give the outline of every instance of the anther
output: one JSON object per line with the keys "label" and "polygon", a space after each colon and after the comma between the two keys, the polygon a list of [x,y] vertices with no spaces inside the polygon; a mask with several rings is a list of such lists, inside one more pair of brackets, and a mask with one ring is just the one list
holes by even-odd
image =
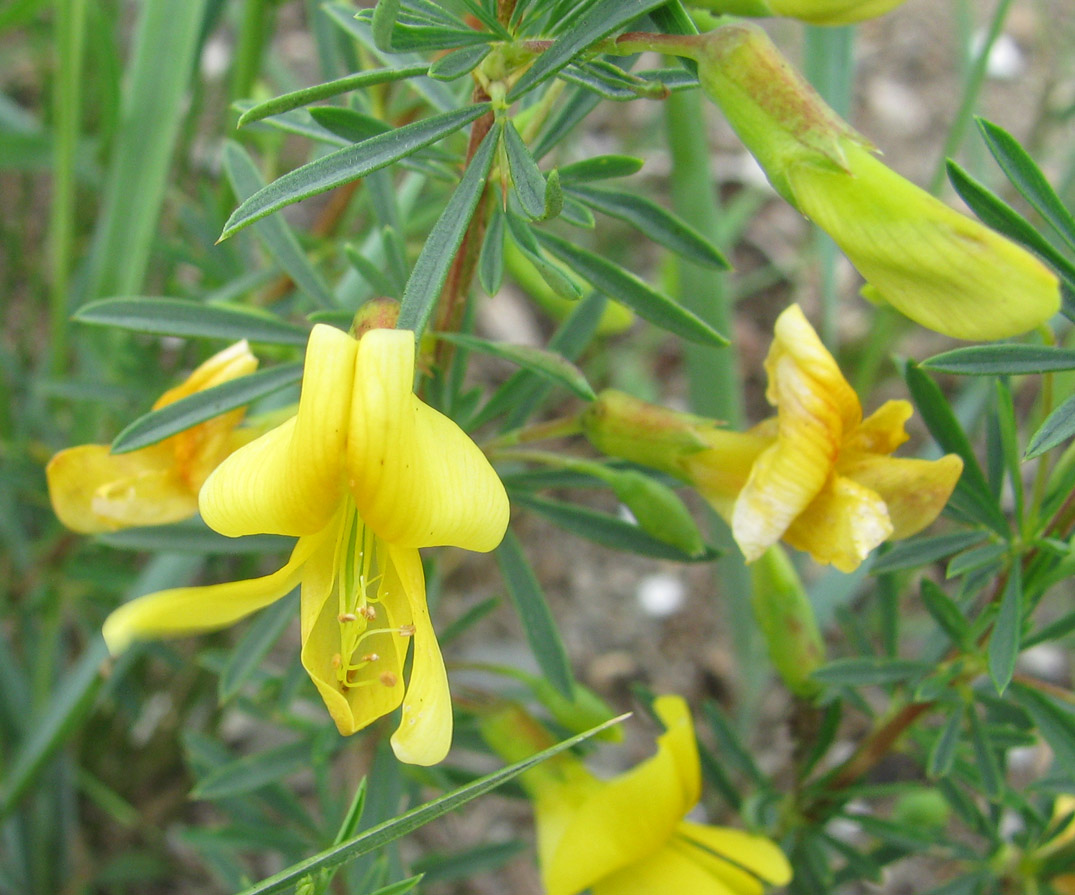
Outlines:
{"label": "anther", "polygon": [[380,682],[387,687],[394,687],[398,681],[397,674],[387,671],[382,673],[379,677]]}
{"label": "anther", "polygon": [[357,617],[354,613],[347,612],[338,614],[338,622],[343,623],[347,623],[357,621],[358,615]]}
{"label": "anther", "polygon": [[400,636],[408,637],[415,636],[416,632],[416,627],[412,623],[407,625],[404,625],[399,628],[399,632]]}
{"label": "anther", "polygon": [[376,609],[371,605],[366,604],[359,609],[359,613],[367,620],[374,620],[377,616]]}
{"label": "anther", "polygon": [[372,652],[361,657],[361,662],[366,663],[370,663],[378,661],[380,657],[378,653]]}

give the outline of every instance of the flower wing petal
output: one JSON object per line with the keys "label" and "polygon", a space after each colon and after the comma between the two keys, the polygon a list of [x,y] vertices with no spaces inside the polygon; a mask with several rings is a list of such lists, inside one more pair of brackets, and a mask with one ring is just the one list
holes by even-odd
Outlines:
{"label": "flower wing petal", "polygon": [[698,800],[700,789],[700,769],[692,722],[686,704],[681,698],[667,696],[657,700],[653,706],[668,729],[658,739],[657,753],[628,772],[599,787],[577,810],[561,836],[557,847],[543,867],[543,876],[549,895],[571,895],[659,850],[671,836],[684,815]]}
{"label": "flower wing petal", "polygon": [[297,585],[302,575],[303,566],[316,544],[312,538],[302,538],[297,543],[287,564],[276,572],[264,577],[201,587],[184,587],[162,591],[137,598],[119,607],[106,618],[102,633],[113,655],[122,652],[135,640],[159,638],[211,631],[227,626],[284,596]]}
{"label": "flower wing petal", "polygon": [[878,454],[890,454],[909,439],[904,425],[914,413],[910,402],[903,400],[889,400],[863,421],[844,439],[842,452],[854,451]]}
{"label": "flower wing petal", "polygon": [[[709,867],[713,873],[722,877],[727,885],[736,892],[761,891],[761,886],[754,877],[776,886],[786,885],[792,879],[792,869],[785,855],[775,843],[765,837],[730,828],[705,825],[684,821],[677,832],[695,854],[697,860]],[[715,856],[724,855],[736,863],[739,868]]]}
{"label": "flower wing petal", "polygon": [[885,502],[893,529],[890,538],[895,539],[910,537],[931,524],[944,508],[961,475],[964,461],[956,455],[950,454],[937,460],[907,459],[868,455],[847,455],[841,458],[838,468],[842,474],[879,495]]}
{"label": "flower wing petal", "polygon": [[396,756],[401,762],[426,766],[438,763],[446,756],[452,742],[453,716],[448,681],[443,660],[427,607],[424,576],[420,557],[416,549],[389,546],[390,568],[395,573],[386,577],[385,588],[399,588],[406,597],[411,613],[411,623],[414,627],[412,668],[403,701],[400,725],[391,738],[391,745]]}
{"label": "flower wing petal", "polygon": [[186,518],[197,512],[197,494],[174,474],[168,452],[159,445],[123,454],[112,454],[107,445],[82,445],[61,451],[52,458],[46,468],[50,499],[57,517],[70,529],[84,533],[112,531],[131,526],[166,524]]}
{"label": "flower wing petal", "polygon": [[845,476],[834,474],[816,497],[793,522],[784,535],[784,539],[795,548],[808,552],[819,563],[833,565],[842,572],[852,572],[869,553],[893,533],[893,526],[885,502],[877,492]]}
{"label": "flower wing petal", "polygon": [[861,422],[861,407],[853,390],[797,305],[790,306],[776,320],[773,343],[765,364],[769,378],[767,397],[777,408],[777,442],[760,455],[732,511],[733,536],[748,561],[754,561],[782,536],[795,519],[819,493],[827,481],[838,456],[844,435]]}
{"label": "flower wing petal", "polygon": [[298,415],[231,454],[206,481],[200,495],[200,509],[207,524],[224,535],[233,536],[257,533],[308,535],[324,529],[336,511],[344,489],[344,461],[348,419],[351,403],[357,342],[346,334],[326,325],[315,325],[308,344]]}
{"label": "flower wing petal", "polygon": [[355,378],[355,395],[348,446],[348,465],[352,494],[363,518],[385,542],[408,547],[452,545],[485,552],[494,548],[502,538],[508,519],[508,501],[501,482],[479,448],[455,423],[421,402],[412,392],[414,369],[414,333],[397,330],[373,330],[363,335],[358,354]]}

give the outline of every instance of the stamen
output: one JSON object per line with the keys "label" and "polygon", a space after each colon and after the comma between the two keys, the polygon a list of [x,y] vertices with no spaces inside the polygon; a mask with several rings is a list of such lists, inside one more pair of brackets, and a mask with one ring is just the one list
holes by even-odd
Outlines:
{"label": "stamen", "polygon": [[338,620],[341,624],[358,621],[358,616],[353,613],[345,612],[338,615]]}
{"label": "stamen", "polygon": [[378,661],[380,658],[379,654],[372,652],[361,657],[361,661],[363,664],[368,663],[372,663]]}
{"label": "stamen", "polygon": [[401,636],[408,637],[415,636],[416,632],[416,627],[412,623],[407,625],[404,625],[399,628],[399,633]]}
{"label": "stamen", "polygon": [[377,616],[377,612],[374,606],[368,604],[363,606],[359,610],[359,614],[368,620],[374,620]]}

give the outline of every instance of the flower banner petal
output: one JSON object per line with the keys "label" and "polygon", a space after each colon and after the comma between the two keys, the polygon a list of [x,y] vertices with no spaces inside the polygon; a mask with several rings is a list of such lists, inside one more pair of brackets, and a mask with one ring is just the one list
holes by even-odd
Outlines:
{"label": "flower banner petal", "polygon": [[421,402],[412,392],[414,365],[414,334],[397,330],[373,330],[362,336],[355,373],[355,393],[348,446],[348,470],[351,490],[363,518],[386,542],[409,547],[449,545],[488,552],[499,543],[507,526],[509,507],[502,483],[478,447],[454,422]]}
{"label": "flower banner petal", "polygon": [[110,651],[114,654],[122,652],[135,640],[191,634],[215,630],[229,625],[284,596],[296,586],[301,578],[303,566],[315,545],[313,539],[303,538],[298,541],[287,564],[275,573],[263,577],[200,587],[187,587],[165,590],[134,599],[115,610],[105,620],[103,634]]}
{"label": "flower banner petal", "polygon": [[344,459],[357,344],[348,334],[324,324],[315,326],[309,340],[298,412],[295,417],[241,448],[225,460],[207,480],[200,494],[200,507],[204,520],[214,529],[228,536],[262,533],[308,535],[323,529],[337,509],[344,487]]}
{"label": "flower banner petal", "polygon": [[[724,880],[711,874],[705,867],[683,851],[668,844],[654,853],[607,876],[592,885],[593,895],[674,895],[754,895],[761,892],[760,885],[753,889],[741,889],[729,887]],[[548,895],[575,895],[566,891],[555,893],[550,889]]]}

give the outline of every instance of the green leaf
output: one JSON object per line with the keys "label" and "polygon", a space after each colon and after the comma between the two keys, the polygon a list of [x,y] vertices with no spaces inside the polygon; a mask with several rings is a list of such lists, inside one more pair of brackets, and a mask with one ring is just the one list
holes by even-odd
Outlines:
{"label": "green leaf", "polygon": [[310,766],[314,748],[310,740],[304,739],[299,741],[239,758],[214,769],[199,780],[191,791],[190,796],[195,799],[213,800],[250,792],[270,784],[277,783],[285,777]]}
{"label": "green leaf", "polygon": [[112,443],[111,451],[118,454],[128,452],[153,444],[204,421],[278,391],[302,379],[303,364],[284,365],[261,371],[200,391],[138,418],[122,430]]}
{"label": "green leaf", "polygon": [[310,108],[309,114],[316,124],[345,140],[348,144],[361,143],[374,137],[388,133],[393,130],[392,126],[371,115],[360,112],[354,109],[331,106]]}
{"label": "green leaf", "polygon": [[717,750],[724,761],[749,780],[755,787],[762,788],[768,785],[767,779],[754,760],[751,750],[744,743],[737,730],[737,726],[714,700],[706,700],[702,707],[705,718],[716,742]]}
{"label": "green leaf", "polygon": [[199,337],[232,340],[246,339],[257,343],[305,346],[309,333],[305,328],[287,323],[266,312],[239,306],[219,304],[209,305],[180,299],[143,297],[118,297],[104,299],[86,304],[73,316],[75,321],[88,324],[112,326],[140,332],[183,337]]}
{"label": "green leaf", "polygon": [[504,125],[504,145],[514,189],[523,210],[531,219],[540,219],[544,217],[546,209],[545,197],[546,187],[545,179],[511,120],[507,120]]}
{"label": "green leaf", "polygon": [[1065,774],[1069,777],[1075,777],[1075,716],[1069,708],[1058,706],[1053,700],[1036,690],[1015,682],[1011,687],[1011,695],[1020,706],[1025,709],[1052,750],[1058,763]]}
{"label": "green leaf", "polygon": [[1013,375],[1034,374],[1075,369],[1075,350],[1048,346],[1008,344],[992,344],[955,349],[935,356],[920,364],[924,368],[948,373],[968,375]]}
{"label": "green leaf", "polygon": [[949,563],[945,571],[945,577],[950,579],[984,567],[993,564],[999,563],[1009,550],[1008,544],[1003,543],[990,543],[969,549],[955,556]]}
{"label": "green leaf", "polygon": [[437,332],[436,337],[468,349],[504,359],[562,385],[579,397],[589,401],[594,400],[596,396],[584,375],[576,366],[555,352],[530,346],[494,342],[459,333]]}
{"label": "green leaf", "polygon": [[257,192],[239,206],[226,223],[220,238],[225,239],[252,223],[285,206],[365,176],[412,154],[463,128],[488,110],[488,104],[481,104],[443,113],[396,129],[329,154],[286,174]]}
{"label": "green leaf", "polygon": [[929,579],[923,579],[920,584],[920,593],[923,604],[938,625],[957,647],[966,648],[971,645],[970,624],[959,607],[939,586]]}
{"label": "green leaf", "polygon": [[400,12],[401,0],[378,0],[373,12],[371,24],[371,29],[374,45],[383,52],[393,52],[392,37],[394,28]]}
{"label": "green leaf", "polygon": [[541,54],[507,95],[507,102],[513,102],[575,60],[583,50],[635,19],[655,8],[664,4],[667,0],[597,0],[580,14],[572,17],[569,28],[559,36],[550,49]]}
{"label": "green leaf", "polygon": [[1071,248],[1075,249],[1075,220],[1051,186],[1033,159],[1012,135],[997,125],[983,118],[976,118],[978,127],[989,150],[1008,178],[1019,192],[1052,227],[1055,231]]}
{"label": "green leaf", "polygon": [[871,568],[872,574],[882,574],[919,567],[951,555],[979,543],[987,537],[986,531],[971,531],[938,536],[926,536],[909,539],[897,544],[876,560]]}
{"label": "green leaf", "polygon": [[[349,244],[344,247],[344,251],[349,261],[358,273],[376,295],[387,297],[397,297],[397,291],[395,287],[381,270],[380,266],[366,258],[356,246]],[[349,317],[355,316],[348,312]]]}
{"label": "green leaf", "polygon": [[98,539],[104,544],[117,549],[157,552],[230,555],[259,555],[288,552],[294,547],[295,539],[277,535],[255,535],[232,538],[220,534],[209,528],[198,518],[169,525],[135,528],[99,535]]}
{"label": "green leaf", "polygon": [[720,347],[727,345],[728,340],[703,320],[668,297],[658,292],[632,273],[595,254],[549,233],[537,232],[540,242],[599,290],[611,298],[633,309],[641,316],[660,328],[694,342]]}
{"label": "green leaf", "polygon": [[577,505],[544,499],[527,492],[514,489],[510,493],[513,504],[533,510],[564,529],[608,548],[650,557],[681,562],[708,562],[717,558],[720,554],[711,548],[705,548],[703,552],[693,555],[653,536],[638,526],[616,517]]}
{"label": "green leaf", "polygon": [[924,662],[884,657],[861,657],[857,658],[838,659],[813,672],[812,677],[822,683],[830,685],[852,686],[886,685],[910,681],[932,670],[932,666]]}
{"label": "green leaf", "polygon": [[236,127],[242,127],[253,122],[348,92],[366,87],[419,76],[426,74],[427,68],[424,63],[396,68],[381,68],[350,75],[313,86],[290,92],[247,108],[240,116]]}
{"label": "green leaf", "polygon": [[496,552],[497,562],[532,651],[544,676],[568,701],[573,698],[574,680],[563,644],[542,590],[514,533],[509,529]]}
{"label": "green leaf", "polygon": [[482,287],[488,295],[493,296],[499,291],[503,280],[504,268],[504,222],[505,216],[498,204],[494,203],[483,240],[478,266],[478,277]]}
{"label": "green leaf", "polygon": [[1075,266],[1013,208],[950,159],[946,163],[949,178],[955,190],[980,219],[989,226],[1028,248],[1053,267],[1070,281],[1075,282]]}
{"label": "green leaf", "polygon": [[947,777],[952,767],[960,741],[960,734],[962,730],[965,707],[963,703],[957,703],[946,721],[929,754],[926,772],[928,777],[932,779]]}
{"label": "green leaf", "polygon": [[680,218],[648,199],[634,194],[582,186],[572,186],[569,191],[589,206],[603,213],[630,223],[651,239],[687,259],[711,268],[727,270],[730,266],[721,252],[704,236]]}
{"label": "green leaf", "polygon": [[643,159],[625,155],[604,155],[597,156],[567,165],[558,169],[560,178],[564,185],[614,178],[626,177],[638,172],[644,165]]}
{"label": "green leaf", "polygon": [[994,749],[986,733],[984,725],[976,709],[972,707],[968,713],[971,735],[971,740],[975,754],[977,767],[981,776],[982,791],[985,796],[992,801],[998,799],[1003,786],[1003,782]]}
{"label": "green leaf", "polygon": [[500,136],[500,128],[493,126],[483,138],[460,181],[426,240],[403,293],[397,327],[401,329],[409,329],[421,336],[434,306],[440,295],[456,253],[470,224],[486,185],[495,149]]}
{"label": "green leaf", "polygon": [[41,713],[33,715],[28,726],[29,736],[5,762],[3,782],[0,786],[0,823],[6,820],[49,762],[91,710],[103,679],[102,671],[109,652],[99,634],[93,640],[75,665],[64,671],[56,692],[50,696]]}
{"label": "green leaf", "polygon": [[291,888],[302,878],[318,871],[338,866],[360,856],[381,848],[433,820],[480,796],[537,764],[591,738],[602,731],[622,721],[625,715],[600,725],[587,732],[571,737],[552,747],[484,777],[367,830],[355,837],[287,868],[243,891],[240,895],[271,895]]}
{"label": "green leaf", "polygon": [[[558,265],[548,260],[538,244],[530,225],[514,214],[508,211],[505,215],[511,240],[505,247],[507,263],[515,279],[520,281],[521,269],[524,262],[528,262],[546,284],[558,297],[571,301],[576,301],[582,297],[582,289],[572,277]],[[516,247],[522,255],[521,259],[512,256]]]}
{"label": "green leaf", "polygon": [[938,386],[913,363],[906,363],[904,375],[910,392],[930,432],[944,450],[958,455],[963,459],[964,468],[951,502],[1004,537],[1010,534],[1008,522],[993,495],[970,443]]}
{"label": "green leaf", "polygon": [[484,43],[473,46],[456,49],[437,60],[430,66],[428,75],[435,80],[450,81],[469,73],[481,63],[489,53],[492,47]]}
{"label": "green leaf", "polygon": [[[519,426],[532,415],[551,389],[548,383],[529,371],[521,370],[508,379],[468,423],[468,429],[476,428],[503,413],[507,413],[504,429]],[[577,359],[595,335],[606,304],[606,299],[596,292],[581,301],[549,341],[548,350],[554,350],[569,360]]]}
{"label": "green leaf", "polygon": [[1002,597],[997,617],[988,643],[987,654],[989,673],[998,693],[1002,695],[1010,683],[1019,654],[1022,631],[1023,601],[1023,593],[1020,563],[1016,562],[1009,565],[1008,578]]}
{"label": "green leaf", "polygon": [[243,687],[257,669],[268,652],[298,615],[297,594],[293,593],[263,610],[253,619],[242,637],[234,646],[218,681],[218,702],[222,704],[233,698]]}
{"label": "green leaf", "polygon": [[1049,414],[1030,440],[1026,450],[1024,459],[1029,460],[1037,457],[1071,437],[1075,432],[1075,396],[1071,396]]}
{"label": "green leaf", "polygon": [[[282,216],[274,216],[255,224],[254,232],[263,243],[269,255],[290,278],[296,286],[323,308],[334,308],[336,303],[331,291],[325,281],[312,265],[294,233]],[[224,166],[237,199],[243,201],[264,187],[264,182],[256,166],[241,146],[230,140],[225,143],[223,156]]]}

